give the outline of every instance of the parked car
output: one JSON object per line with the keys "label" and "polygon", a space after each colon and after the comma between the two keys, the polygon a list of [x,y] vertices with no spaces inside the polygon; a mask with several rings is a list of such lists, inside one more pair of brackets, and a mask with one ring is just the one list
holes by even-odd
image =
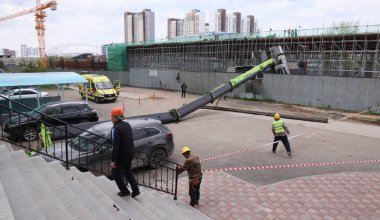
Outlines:
{"label": "parked car", "polygon": [[[70,124],[74,124],[98,121],[99,118],[96,110],[92,109],[87,103],[79,102],[51,102],[37,108],[30,112],[25,115],[22,114],[12,117],[6,121],[4,127],[4,131],[14,137],[19,137],[21,136],[23,140],[30,141],[34,141],[37,137],[37,127],[40,122],[45,122],[49,125],[53,125],[58,126],[64,124],[60,121],[53,119],[55,118]],[[47,115],[52,117],[42,116],[39,112]]]}
{"label": "parked car", "polygon": [[30,88],[24,88],[20,89],[17,89],[9,90],[5,93],[1,95],[0,96],[0,100],[5,98],[1,97],[3,96],[10,99],[31,98],[41,97],[48,96],[48,92],[40,91]]}
{"label": "parked car", "polygon": [[[163,164],[168,157],[173,154],[174,146],[173,136],[171,130],[160,121],[155,119],[141,118],[143,119],[124,119],[131,124],[133,132],[134,143],[136,151],[136,156],[146,159],[144,163],[135,159],[132,163],[132,168],[135,168],[148,165],[153,168]],[[108,164],[111,157],[112,150],[111,135],[111,130],[113,126],[112,122],[110,121],[95,125],[69,142],[68,149],[69,160],[74,164],[83,166],[95,164],[97,162],[105,162]],[[65,147],[55,145],[57,146],[48,148],[47,154],[64,161],[65,159]],[[50,157],[45,156],[45,159],[49,161],[54,160]],[[149,153],[151,156],[143,153]]]}
{"label": "parked car", "polygon": [[21,86],[6,86],[0,87],[0,94],[4,94],[11,90],[16,90],[24,88],[36,89],[35,88],[34,86],[27,85],[23,86],[25,85]]}

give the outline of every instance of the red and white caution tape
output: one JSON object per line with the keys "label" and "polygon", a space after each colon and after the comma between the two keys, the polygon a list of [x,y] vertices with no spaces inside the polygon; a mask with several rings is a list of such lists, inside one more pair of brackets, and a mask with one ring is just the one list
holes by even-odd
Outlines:
{"label": "red and white caution tape", "polygon": [[308,163],[301,164],[297,164],[277,165],[255,166],[250,167],[246,167],[226,168],[222,168],[208,169],[202,170],[205,172],[210,172],[231,171],[235,171],[256,170],[270,169],[289,168],[305,167],[322,166],[330,166],[348,164],[352,164],[373,163],[380,163],[380,160],[357,160],[355,161],[348,161],[328,162]]}

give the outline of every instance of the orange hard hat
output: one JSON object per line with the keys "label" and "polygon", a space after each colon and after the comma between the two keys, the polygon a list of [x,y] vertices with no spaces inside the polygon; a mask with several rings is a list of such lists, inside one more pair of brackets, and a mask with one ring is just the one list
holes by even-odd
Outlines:
{"label": "orange hard hat", "polygon": [[123,108],[119,107],[114,107],[112,110],[110,115],[113,116],[120,116],[118,117],[123,116],[124,112]]}

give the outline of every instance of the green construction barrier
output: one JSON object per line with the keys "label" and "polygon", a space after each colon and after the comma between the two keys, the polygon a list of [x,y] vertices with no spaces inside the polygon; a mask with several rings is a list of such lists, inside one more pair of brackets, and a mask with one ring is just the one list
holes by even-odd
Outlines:
{"label": "green construction barrier", "polygon": [[111,44],[107,46],[108,56],[108,61],[107,66],[108,70],[113,71],[127,71],[128,66],[127,65],[127,48],[126,44]]}

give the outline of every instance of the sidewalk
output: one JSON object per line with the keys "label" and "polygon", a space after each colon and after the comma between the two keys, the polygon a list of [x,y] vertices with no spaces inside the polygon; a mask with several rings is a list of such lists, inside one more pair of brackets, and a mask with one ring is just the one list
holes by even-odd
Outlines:
{"label": "sidewalk", "polygon": [[[205,172],[202,179],[200,205],[195,207],[213,219],[248,219],[285,219],[283,220],[293,219],[380,219],[380,172],[364,172],[344,173],[312,176],[289,180],[258,187],[237,178],[225,172]],[[188,203],[189,201],[187,181],[187,177],[179,178],[178,198]]]}

